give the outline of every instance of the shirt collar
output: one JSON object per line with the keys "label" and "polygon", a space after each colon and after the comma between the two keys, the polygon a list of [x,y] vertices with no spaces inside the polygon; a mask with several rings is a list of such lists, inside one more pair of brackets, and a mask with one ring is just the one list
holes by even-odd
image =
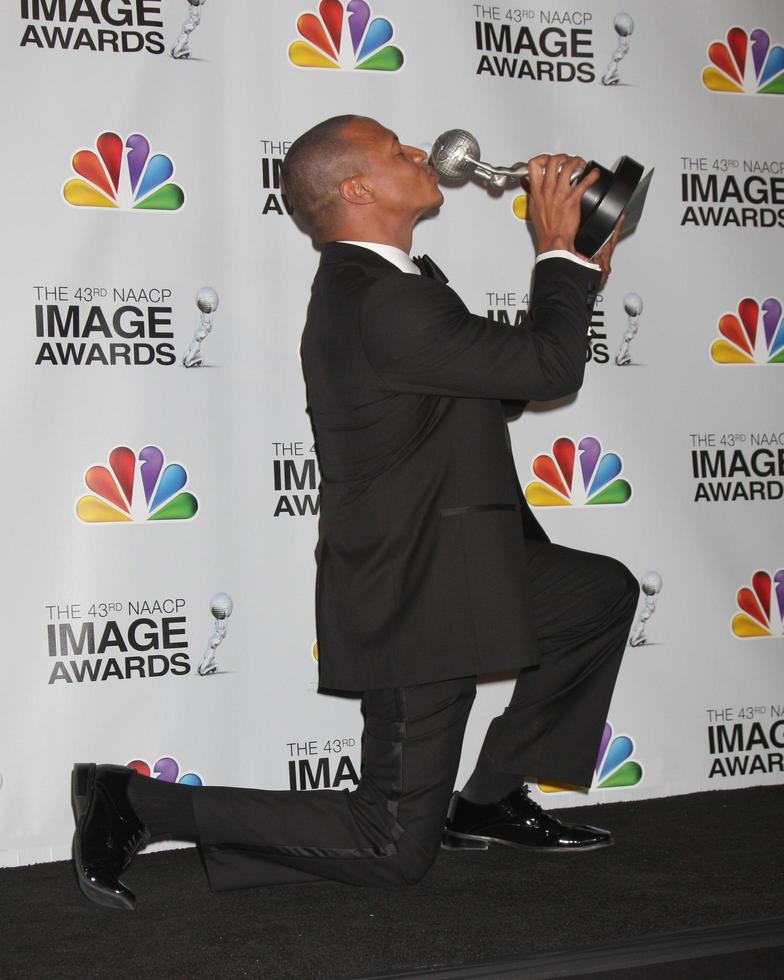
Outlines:
{"label": "shirt collar", "polygon": [[343,244],[348,244],[361,247],[373,251],[405,273],[420,275],[420,271],[407,253],[395,246],[387,244],[362,241],[341,240]]}

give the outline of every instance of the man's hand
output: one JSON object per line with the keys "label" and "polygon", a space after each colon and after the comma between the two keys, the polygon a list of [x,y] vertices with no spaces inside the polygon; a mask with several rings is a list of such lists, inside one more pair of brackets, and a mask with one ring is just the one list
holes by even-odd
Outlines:
{"label": "man's hand", "polygon": [[614,250],[620,235],[621,229],[625,218],[622,216],[616,225],[612,234],[600,250],[591,260],[601,267],[601,277],[599,287],[599,291],[603,288],[607,281],[611,271],[611,261]]}
{"label": "man's hand", "polygon": [[537,254],[558,249],[566,250],[578,255],[573,242],[580,226],[580,202],[585,192],[599,177],[598,169],[589,174],[585,179],[573,185],[571,181],[576,171],[585,169],[587,163],[580,157],[572,157],[564,154],[552,155],[543,154],[528,160],[529,174],[521,182],[529,193],[529,210],[537,241]]}

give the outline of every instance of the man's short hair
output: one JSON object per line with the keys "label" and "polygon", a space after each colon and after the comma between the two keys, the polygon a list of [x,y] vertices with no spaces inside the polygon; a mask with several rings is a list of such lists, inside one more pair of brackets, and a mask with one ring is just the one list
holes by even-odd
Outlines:
{"label": "man's short hair", "polygon": [[341,200],[339,190],[340,182],[355,173],[362,160],[359,148],[343,137],[344,131],[349,124],[360,117],[352,113],[330,118],[317,124],[294,141],[285,156],[282,171],[284,190],[295,217],[316,242],[326,240],[337,209]]}

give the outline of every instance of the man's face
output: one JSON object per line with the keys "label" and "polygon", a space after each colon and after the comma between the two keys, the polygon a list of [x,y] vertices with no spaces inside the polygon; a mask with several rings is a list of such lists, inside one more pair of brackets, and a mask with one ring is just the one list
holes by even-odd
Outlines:
{"label": "man's face", "polygon": [[401,143],[393,132],[371,119],[363,118],[354,121],[346,135],[363,148],[364,166],[359,176],[373,191],[376,205],[386,213],[415,219],[442,204],[444,199],[438,185],[438,173],[426,163],[428,155],[425,151]]}

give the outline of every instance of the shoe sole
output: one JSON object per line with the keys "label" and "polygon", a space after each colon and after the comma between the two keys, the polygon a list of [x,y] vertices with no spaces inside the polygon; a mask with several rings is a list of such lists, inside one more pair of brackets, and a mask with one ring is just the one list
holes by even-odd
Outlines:
{"label": "shoe sole", "polygon": [[83,866],[82,862],[80,840],[83,821],[91,805],[95,784],[96,764],[77,764],[73,766],[71,782],[71,799],[76,825],[72,843],[72,855],[77,881],[81,891],[91,902],[104,907],[131,911],[135,909],[135,903],[113,893],[107,892],[87,879],[80,870]]}
{"label": "shoe sole", "polygon": [[612,838],[606,841],[577,846],[558,846],[532,845],[515,842],[504,839],[485,836],[464,834],[447,830],[443,835],[441,843],[441,849],[448,850],[486,850],[493,844],[520,850],[534,851],[539,853],[552,852],[564,853],[589,851],[604,848],[615,844]]}

